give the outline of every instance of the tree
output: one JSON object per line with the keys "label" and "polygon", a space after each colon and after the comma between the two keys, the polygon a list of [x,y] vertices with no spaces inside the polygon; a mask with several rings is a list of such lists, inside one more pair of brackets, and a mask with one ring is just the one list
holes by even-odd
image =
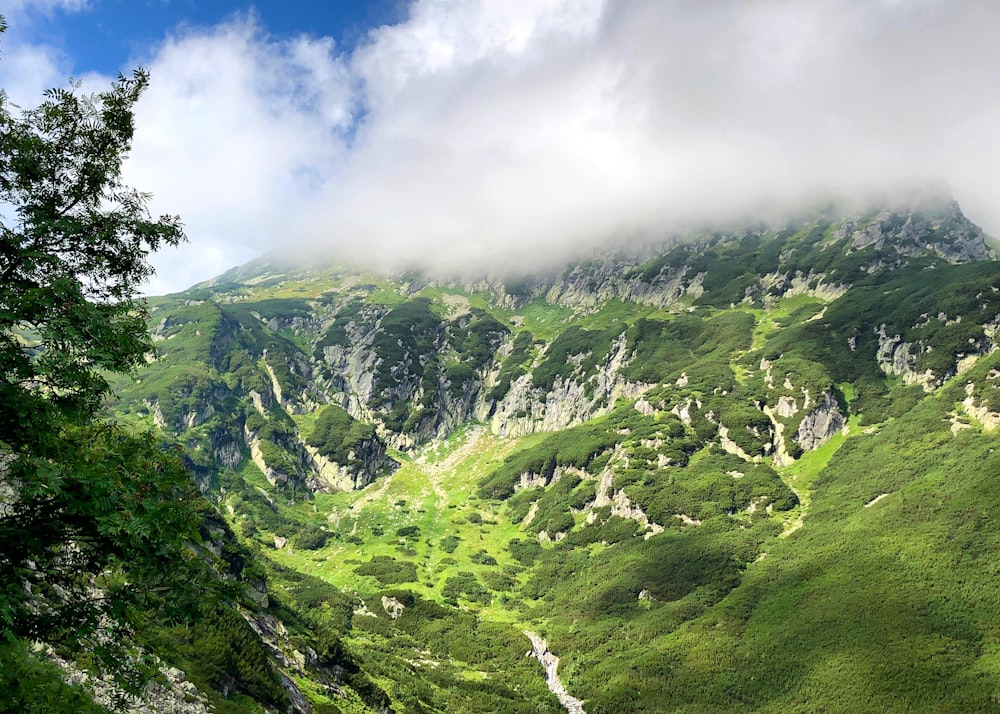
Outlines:
{"label": "tree", "polygon": [[49,90],[39,107],[21,111],[0,91],[0,638],[84,644],[113,664],[117,656],[113,646],[149,612],[180,614],[216,585],[205,551],[197,547],[204,503],[177,455],[164,452],[151,436],[131,434],[101,416],[102,403],[109,390],[106,374],[130,372],[152,354],[144,306],[137,296],[138,286],[152,273],[148,253],[185,238],[177,216],[151,217],[146,195],[123,183],[121,169],[133,139],[133,108],[149,82],[147,72],[140,70],[127,77],[120,75],[109,90],[89,96],[74,88]]}

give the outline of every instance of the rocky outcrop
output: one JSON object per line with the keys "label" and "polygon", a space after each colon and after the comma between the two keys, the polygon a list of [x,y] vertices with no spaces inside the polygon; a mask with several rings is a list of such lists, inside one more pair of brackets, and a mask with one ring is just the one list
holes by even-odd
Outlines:
{"label": "rocky outcrop", "polygon": [[720,424],[718,432],[719,442],[724,451],[737,456],[745,461],[761,461],[761,456],[755,456],[752,457],[748,454],[737,444],[729,437],[729,428]]}
{"label": "rocky outcrop", "polygon": [[244,618],[264,645],[271,659],[279,666],[278,675],[290,703],[290,711],[302,714],[312,714],[312,707],[287,672],[291,672],[308,679],[329,694],[336,696],[338,690],[328,684],[324,685],[323,678],[316,676],[316,669],[319,665],[319,658],[315,650],[307,646],[300,650],[293,644],[283,623],[271,614],[261,613],[244,613]]}
{"label": "rocky outcrop", "polygon": [[261,441],[256,434],[248,430],[245,430],[245,437],[250,450],[251,458],[253,462],[272,486],[284,485],[295,478],[296,474],[287,472],[277,468],[267,463],[264,454]]}
{"label": "rocky outcrop", "polygon": [[383,609],[391,619],[396,620],[402,615],[406,607],[405,604],[395,597],[387,596],[381,596],[381,602]]}
{"label": "rocky outcrop", "polygon": [[807,273],[797,270],[793,272],[775,272],[762,276],[756,287],[747,288],[747,297],[757,294],[764,294],[763,302],[767,305],[772,304],[780,298],[801,295],[807,295],[821,299],[828,302],[836,299],[845,294],[850,286],[835,282],[827,282],[827,276],[823,273],[816,273],[811,270]]}
{"label": "rocky outcrop", "polygon": [[802,421],[795,436],[795,440],[804,450],[809,451],[819,448],[843,428],[845,421],[834,396],[829,392],[824,392],[821,400],[817,405]]}
{"label": "rocky outcrop", "polygon": [[364,475],[353,472],[346,467],[329,460],[316,449],[306,444],[304,447],[310,458],[314,474],[307,482],[313,492],[348,491],[359,489],[371,482],[364,477]]}
{"label": "rocky outcrop", "polygon": [[932,253],[950,262],[957,263],[990,259],[992,254],[981,229],[967,219],[955,200],[938,197],[929,197],[916,206],[883,209],[868,220],[860,219],[846,221],[842,228],[843,235],[850,238],[853,249],[861,250],[871,247],[878,250],[891,252],[903,257],[915,257],[928,253]]}
{"label": "rocky outcrop", "polygon": [[[992,410],[985,405],[981,404],[977,405],[975,395],[975,384],[970,382],[965,387],[966,398],[962,402],[962,408],[969,417],[980,424],[985,431],[990,432],[996,430],[1000,425],[1000,413]],[[989,375],[994,380],[1000,377],[1000,373],[995,370]]]}
{"label": "rocky outcrop", "polygon": [[160,681],[150,681],[139,695],[128,694],[109,677],[92,674],[55,654],[50,648],[46,653],[49,660],[63,670],[65,680],[69,683],[79,685],[88,691],[97,704],[130,714],[210,714],[214,709],[209,702],[209,698],[187,679],[184,671],[164,665],[160,667]]}
{"label": "rocky outcrop", "polygon": [[878,338],[878,347],[876,353],[876,359],[880,367],[886,374],[900,376],[906,384],[920,384],[927,391],[931,391],[938,381],[932,371],[917,372],[914,366],[917,360],[917,355],[913,354],[914,346],[904,341],[900,335],[896,334],[890,337],[886,332],[886,326],[883,322],[876,331]]}
{"label": "rocky outcrop", "polygon": [[608,464],[600,474],[595,490],[595,499],[587,508],[589,512],[585,521],[589,524],[596,522],[597,514],[594,509],[610,507],[611,515],[634,521],[645,530],[643,537],[647,539],[664,531],[664,527],[652,521],[641,508],[633,504],[624,490],[614,488],[614,471],[616,467],[628,468],[629,459],[624,450],[619,446],[615,450]]}
{"label": "rocky outcrop", "polygon": [[778,468],[787,466],[794,463],[794,457],[789,453],[784,435],[785,427],[784,423],[777,417],[781,416],[769,406],[765,405],[762,411],[771,419],[773,428],[773,437],[771,453],[772,461],[773,465]]}
{"label": "rocky outcrop", "polygon": [[237,467],[243,460],[243,454],[239,444],[235,441],[227,440],[213,447],[213,455],[218,462],[226,467],[233,468]]}
{"label": "rocky outcrop", "polygon": [[[314,491],[362,488],[393,467],[385,447],[411,452],[475,420],[496,434],[513,437],[568,428],[610,412],[621,398],[637,399],[635,408],[647,416],[668,408],[688,426],[698,427],[701,394],[691,393],[687,373],[662,388],[678,394],[639,400],[650,386],[628,382],[623,375],[635,346],[625,339],[637,325],[627,316],[607,355],[569,354],[560,366],[545,362],[565,326],[591,333],[605,350],[617,307],[590,322],[583,320],[618,300],[668,311],[701,313],[703,302],[717,310],[742,301],[765,307],[787,296],[808,295],[826,303],[838,299],[863,272],[892,268],[918,256],[961,262],[991,257],[982,232],[963,216],[956,203],[933,196],[839,219],[828,210],[786,222],[637,243],[524,277],[436,278],[415,273],[375,276],[342,270],[328,291],[305,300],[290,299],[273,317],[274,306],[254,305],[256,282],[283,278],[267,260],[248,271],[232,271],[235,280],[254,273],[240,288],[186,308],[184,315],[158,315],[153,331],[165,355],[179,344],[171,338],[185,334],[211,335],[208,370],[196,370],[177,394],[150,391],[143,395],[156,423],[203,448],[210,437],[213,467],[234,468],[249,456],[272,484],[303,485]],[[755,405],[771,418],[773,429],[763,419],[746,425],[718,409],[710,415],[722,447],[747,459],[772,458],[777,465],[821,444],[843,426],[843,417],[829,393],[812,405],[761,360],[768,395]],[[953,372],[937,374],[923,368],[926,362],[941,372],[941,352],[929,357],[934,330],[891,324],[876,331],[875,357],[884,372],[930,390],[996,346],[997,320],[956,356]],[[322,404],[340,405],[354,418],[374,426],[381,442],[360,445],[348,463],[336,463],[306,445],[286,416],[311,413]],[[871,350],[871,332],[840,335],[854,352]],[[671,320],[672,316],[641,311],[652,320]],[[755,335],[781,328],[780,320]],[[824,385],[812,383],[813,399]],[[490,315],[487,304],[505,308]],[[811,319],[824,319],[821,305]],[[537,320],[530,335],[521,329]],[[940,315],[947,325],[959,318]],[[588,337],[576,343],[588,350]]]}
{"label": "rocky outcrop", "polygon": [[393,472],[400,465],[387,454],[386,445],[378,438],[362,440],[348,456],[349,465],[341,464],[332,461],[308,444],[302,442],[302,447],[308,455],[310,474],[307,478],[307,485],[313,492],[348,491],[360,489],[372,483],[380,476]]}
{"label": "rocky outcrop", "polygon": [[[606,357],[589,376],[576,372],[571,376],[558,376],[549,391],[533,386],[531,373],[524,375],[512,383],[509,392],[491,409],[490,428],[493,433],[503,436],[521,436],[532,433],[554,431],[571,427],[590,419],[610,412],[619,399],[637,399],[652,386],[628,382],[621,373],[631,356],[624,332],[613,343]],[[480,404],[478,412],[489,411],[488,405]]]}
{"label": "rocky outcrop", "polygon": [[557,378],[552,389],[547,392],[533,387],[530,373],[513,383],[510,390],[497,406],[491,420],[491,430],[497,435],[514,437],[542,431],[553,431],[574,425],[597,413],[596,398],[588,395],[584,386],[576,381]]}

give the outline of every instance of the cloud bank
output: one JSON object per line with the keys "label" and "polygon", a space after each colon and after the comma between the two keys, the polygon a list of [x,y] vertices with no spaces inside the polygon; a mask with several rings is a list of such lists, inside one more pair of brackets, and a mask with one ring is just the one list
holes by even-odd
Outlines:
{"label": "cloud bank", "polygon": [[349,54],[324,37],[273,38],[249,15],[216,27],[182,30],[137,60],[152,69],[152,87],[138,109],[138,131],[127,178],[155,195],[154,209],[183,215],[191,244],[156,257],[160,274],[150,291],[178,290],[267,251],[305,259],[327,251],[360,261],[475,269],[522,266],[609,241],[661,236],[693,223],[726,220],[825,194],[859,195],[902,183],[944,180],[969,214],[989,231],[1000,234],[1000,102],[995,69],[1000,66],[1000,3],[983,0],[741,0],[517,0],[470,2],[416,0],[401,24],[376,28]]}

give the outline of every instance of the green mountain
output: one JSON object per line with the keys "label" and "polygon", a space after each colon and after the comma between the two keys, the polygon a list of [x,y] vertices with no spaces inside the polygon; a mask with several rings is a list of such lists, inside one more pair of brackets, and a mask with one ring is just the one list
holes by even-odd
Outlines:
{"label": "green mountain", "polygon": [[[228,520],[225,541],[255,563],[260,602],[246,614],[247,642],[230,650],[259,652],[264,660],[227,678],[203,667],[207,644],[164,632],[158,645],[219,708],[239,696],[239,710],[446,712],[982,711],[1000,708],[1000,591],[996,589],[1000,400],[1000,267],[987,240],[951,200],[935,199],[845,215],[832,207],[780,224],[687,236],[575,260],[559,270],[477,278],[377,273],[315,261],[309,269],[268,256],[187,291],[150,300],[151,328],[161,357],[119,387],[110,408],[122,422],[154,426],[182,448],[203,489]],[[267,672],[268,687],[247,685],[252,671]]]}

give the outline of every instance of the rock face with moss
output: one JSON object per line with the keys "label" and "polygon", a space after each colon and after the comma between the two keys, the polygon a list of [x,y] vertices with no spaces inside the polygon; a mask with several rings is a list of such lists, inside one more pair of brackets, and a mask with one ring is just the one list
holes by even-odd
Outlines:
{"label": "rock face with moss", "polygon": [[[712,424],[718,440],[736,453],[786,462],[823,444],[844,425],[846,406],[834,386],[863,362],[865,400],[886,390],[872,369],[930,389],[957,372],[960,364],[995,348],[995,292],[937,303],[923,295],[919,311],[880,305],[876,295],[887,284],[911,285],[933,270],[980,263],[992,254],[982,234],[949,199],[931,198],[915,205],[882,207],[846,217],[831,210],[785,225],[703,235],[622,250],[526,277],[452,281],[413,274],[391,276],[281,267],[264,259],[178,296],[153,301],[152,326],[162,357],[136,385],[124,387],[119,408],[139,418],[148,417],[189,447],[194,462],[210,481],[212,472],[251,462],[272,485],[313,491],[362,488],[395,468],[387,446],[407,453],[472,421],[485,422],[495,434],[511,437],[569,428],[610,412],[621,400],[643,398],[649,409],[682,412],[689,424]],[[780,324],[757,322],[759,314],[798,296],[802,304],[779,335]],[[721,364],[708,357],[738,349],[739,364]],[[760,346],[766,331],[776,334]]]}
{"label": "rock face with moss", "polygon": [[309,455],[314,461],[314,466],[318,473],[319,484],[310,484],[314,491],[323,490],[324,486],[344,490],[362,488],[373,482],[378,476],[392,471],[397,464],[387,455],[385,443],[377,434],[374,426],[355,420],[344,408],[334,405],[329,405],[321,409],[311,435],[306,440],[305,446]]}

